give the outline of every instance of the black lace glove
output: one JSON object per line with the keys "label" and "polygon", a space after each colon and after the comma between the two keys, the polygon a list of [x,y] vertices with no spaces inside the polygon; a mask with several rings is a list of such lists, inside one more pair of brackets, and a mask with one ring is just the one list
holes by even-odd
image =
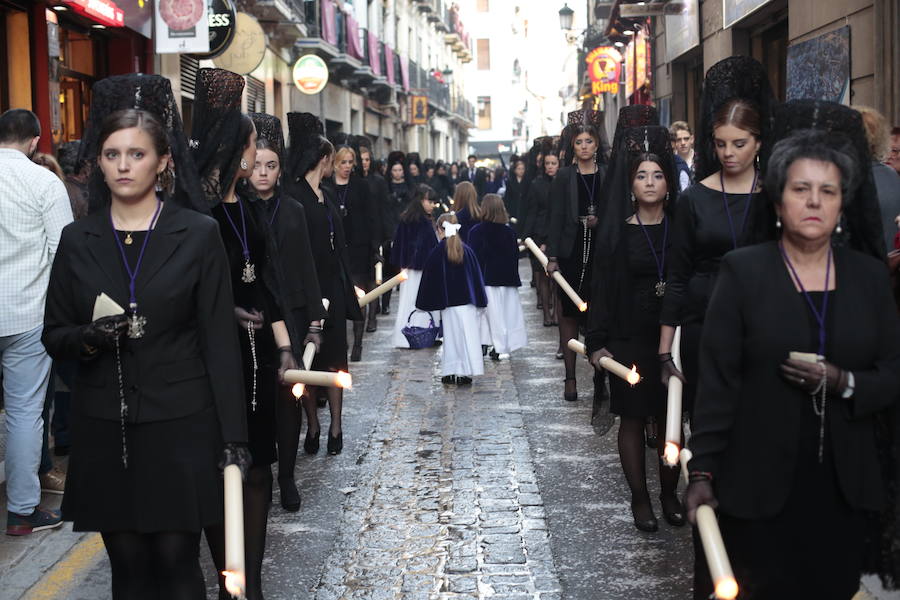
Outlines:
{"label": "black lace glove", "polygon": [[298,368],[296,360],[293,354],[293,350],[290,346],[287,346],[279,348],[280,360],[280,365],[278,371],[279,382],[283,385],[287,385],[284,380],[284,374],[286,370],[293,370]]}
{"label": "black lace glove", "polygon": [[128,328],[128,317],[123,314],[110,316],[100,318],[86,325],[81,328],[81,339],[82,343],[87,349],[87,354],[92,354],[99,350],[109,350],[115,347],[115,341],[123,336],[126,332]]}
{"label": "black lace glove", "polygon": [[661,378],[663,385],[667,387],[670,377],[674,376],[686,384],[687,382],[685,377],[681,371],[675,366],[671,353],[658,354],[661,364]]}
{"label": "black lace glove", "polygon": [[705,504],[714,509],[718,506],[713,490],[712,484],[710,479],[700,478],[695,479],[696,475],[692,473],[691,480],[684,495],[684,506],[687,512],[687,519],[692,524],[696,525],[696,512],[698,507]]}
{"label": "black lace glove", "polygon": [[246,444],[242,444],[229,442],[224,445],[222,456],[218,466],[222,471],[226,467],[233,464],[238,466],[241,472],[243,481],[246,481],[250,467],[252,466],[252,457]]}
{"label": "black lace glove", "polygon": [[826,385],[829,394],[839,394],[843,392],[847,384],[847,375],[843,370],[826,361],[814,363],[800,360],[788,359],[780,365],[782,377],[791,384],[810,394],[821,392],[820,388],[823,375],[823,364],[825,369]]}
{"label": "black lace glove", "polygon": [[598,371],[602,371],[603,368],[600,364],[600,359],[604,357],[610,358],[614,358],[612,354],[604,347],[595,351],[590,355],[589,360],[590,364]]}
{"label": "black lace glove", "polygon": [[321,348],[322,342],[322,334],[310,332],[305,336],[303,343],[304,349],[309,342],[315,344],[317,354]]}

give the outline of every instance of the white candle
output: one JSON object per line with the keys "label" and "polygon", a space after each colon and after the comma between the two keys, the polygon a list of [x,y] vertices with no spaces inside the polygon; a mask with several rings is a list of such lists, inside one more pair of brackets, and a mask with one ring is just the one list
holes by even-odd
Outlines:
{"label": "white candle", "polygon": [[238,466],[233,464],[225,467],[224,472],[225,530],[225,569],[224,573],[226,589],[231,596],[237,598],[244,598],[246,582],[245,565],[244,532],[243,485],[241,472]]}
{"label": "white candle", "polygon": [[[306,344],[302,358],[303,366],[305,370],[311,370],[312,361],[316,353],[316,346],[312,341]],[[296,383],[292,388],[292,394],[298,399],[304,394],[305,386],[301,383]],[[330,306],[330,300],[327,298],[321,300],[326,313]],[[321,325],[324,328],[325,319],[320,319]]]}
{"label": "white candle", "polygon": [[376,285],[381,285],[383,282],[383,263],[380,261],[375,263],[375,281]]}
{"label": "white candle", "polygon": [[342,371],[337,372],[302,370],[291,369],[284,372],[284,378],[285,382],[290,383],[329,387],[338,387],[348,389],[352,387],[352,378],[349,373]]}
{"label": "white candle", "polygon": [[724,600],[732,600],[737,597],[739,589],[732,570],[714,511],[709,505],[700,505],[696,513],[696,521],[711,577],[714,584],[716,598]]}
{"label": "white candle", "polygon": [[360,307],[363,307],[370,303],[390,290],[398,286],[399,284],[408,279],[408,272],[404,269],[398,274],[361,297],[358,301]]}
{"label": "white candle", "polygon": [[682,475],[686,484],[689,483],[689,478],[688,463],[692,457],[692,452],[687,448],[683,448],[680,452],[679,457],[681,468]]}
{"label": "white candle", "polygon": [[[577,293],[565,279],[558,270],[553,272],[552,277],[563,291],[578,308],[582,312],[587,311],[588,305]],[[546,269],[549,260],[545,253],[540,250],[540,249],[531,238],[525,238],[524,244],[536,257],[544,268]]]}
{"label": "white candle", "polygon": [[[601,367],[626,381],[631,385],[635,385],[640,382],[641,378],[634,365],[631,369],[609,357],[603,357],[598,361]],[[574,352],[587,356],[587,353],[585,344],[575,339],[571,339],[567,342],[567,346]]]}
{"label": "white candle", "polygon": [[518,223],[518,219],[514,217],[510,217],[508,221],[512,224],[516,224]]}
{"label": "white candle", "polygon": [[[683,384],[681,380],[674,376],[670,376],[668,381],[667,404],[667,417],[666,421],[664,459],[669,466],[677,466],[682,436],[682,406]],[[680,345],[681,337],[681,326],[677,326],[675,332],[672,345],[672,357],[674,365],[681,371]]]}

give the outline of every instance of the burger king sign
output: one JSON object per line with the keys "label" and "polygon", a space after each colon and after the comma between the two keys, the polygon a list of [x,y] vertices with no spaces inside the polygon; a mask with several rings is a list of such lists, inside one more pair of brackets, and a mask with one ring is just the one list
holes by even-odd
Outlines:
{"label": "burger king sign", "polygon": [[614,95],[618,93],[621,68],[622,57],[616,48],[609,46],[596,48],[587,55],[586,60],[588,64],[588,73],[592,83],[592,93],[596,96],[608,92]]}
{"label": "burger king sign", "polygon": [[325,88],[328,82],[329,72],[326,64],[319,56],[312,54],[307,54],[299,58],[296,62],[293,68],[293,76],[294,82],[299,91],[305,94],[312,95],[319,93]]}

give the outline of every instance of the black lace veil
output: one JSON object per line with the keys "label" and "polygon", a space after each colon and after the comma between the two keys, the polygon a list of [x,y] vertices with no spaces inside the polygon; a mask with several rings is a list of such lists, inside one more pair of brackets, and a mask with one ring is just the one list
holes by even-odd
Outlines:
{"label": "black lace veil", "polygon": [[286,174],[290,182],[295,183],[306,174],[318,159],[319,145],[324,136],[324,125],[318,117],[311,113],[301,113],[293,112],[288,114],[289,143]]}
{"label": "black lace veil", "polygon": [[109,203],[109,190],[97,165],[99,134],[104,119],[114,112],[125,109],[140,109],[156,115],[167,130],[175,177],[173,198],[179,205],[208,213],[196,168],[190,152],[181,117],[168,79],[158,75],[136,74],[126,74],[106,78],[94,84],[89,116],[80,146],[78,164],[86,164],[89,174],[89,208],[91,212],[106,207]]}
{"label": "black lace veil", "polygon": [[695,147],[695,181],[700,181],[721,169],[713,143],[713,130],[712,125],[716,112],[731,99],[739,98],[747,101],[759,112],[761,127],[760,169],[764,172],[772,147],[772,116],[777,103],[764,67],[753,58],[744,56],[733,56],[716,63],[707,72],[703,85],[700,108],[700,121],[698,125]]}
{"label": "black lace veil", "polygon": [[281,120],[277,117],[264,113],[248,113],[253,122],[257,132],[257,140],[265,139],[271,145],[274,152],[278,155],[280,160],[284,161],[284,153],[285,149],[283,132]]}
{"label": "black lace veil", "polygon": [[574,155],[572,145],[575,137],[574,132],[577,127],[583,125],[593,126],[599,137],[597,156],[597,165],[605,164],[610,150],[604,119],[602,112],[588,109],[583,109],[568,113],[566,126],[561,133],[559,150],[565,152],[565,157],[561,162],[561,166],[568,166],[572,164]]}
{"label": "black lace veil", "polygon": [[198,72],[192,123],[191,149],[201,180],[207,203],[210,207],[218,205],[237,173],[240,159],[247,140],[242,138],[241,131],[241,98],[245,84],[244,77],[223,69],[202,68]]}

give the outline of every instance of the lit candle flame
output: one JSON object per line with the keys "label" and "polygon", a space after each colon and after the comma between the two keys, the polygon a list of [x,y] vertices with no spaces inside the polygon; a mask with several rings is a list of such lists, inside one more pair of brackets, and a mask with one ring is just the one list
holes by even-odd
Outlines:
{"label": "lit candle flame", "polygon": [[578,307],[580,312],[585,312],[588,310],[588,306],[587,302],[582,302]]}
{"label": "lit candle flame", "polygon": [[631,385],[635,385],[640,382],[641,378],[638,372],[637,373],[636,365],[633,365],[627,377],[627,382]]}
{"label": "lit candle flame", "polygon": [[737,597],[739,590],[736,580],[732,577],[728,577],[723,579],[716,583],[715,588],[715,592],[716,598],[723,600],[732,600]]}
{"label": "lit candle flame", "polygon": [[226,589],[231,596],[235,598],[244,598],[244,583],[243,578],[239,573],[228,571],[223,571],[222,573],[225,578],[225,585]]}
{"label": "lit candle flame", "polygon": [[358,287],[359,286],[354,286],[354,289],[356,294],[358,298],[363,298],[361,297],[365,296],[365,291]]}
{"label": "lit candle flame", "polygon": [[291,390],[296,399],[300,399],[303,394],[305,390],[304,384],[298,383],[293,386]]}
{"label": "lit candle flame", "polygon": [[343,371],[339,371],[336,377],[337,383],[340,388],[348,389],[352,388],[352,376],[347,372]]}
{"label": "lit candle flame", "polygon": [[678,464],[680,453],[678,446],[672,442],[666,442],[664,450],[664,459],[668,465],[673,466]]}
{"label": "lit candle flame", "polygon": [[403,281],[407,281],[409,277],[408,273],[406,269],[404,269],[400,271],[399,276],[402,282]]}

